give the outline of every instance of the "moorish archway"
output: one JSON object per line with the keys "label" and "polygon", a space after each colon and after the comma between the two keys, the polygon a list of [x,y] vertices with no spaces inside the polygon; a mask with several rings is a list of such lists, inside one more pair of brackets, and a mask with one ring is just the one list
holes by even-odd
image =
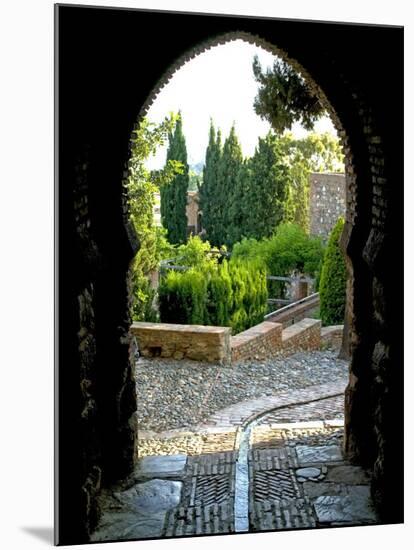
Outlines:
{"label": "moorish archway", "polygon": [[[402,138],[401,131],[402,33],[400,28],[344,25],[282,20],[57,6],[59,72],[58,177],[59,252],[59,314],[57,379],[59,392],[57,449],[59,453],[58,543],[67,544],[86,541],[99,516],[98,495],[102,486],[129,473],[133,467],[136,438],[135,416],[136,398],[132,370],[132,349],[128,336],[128,267],[138,244],[127,222],[122,186],[129,155],[129,139],[138,113],[143,113],[163,84],[183,62],[210,47],[237,37],[256,42],[286,59],[306,77],[328,109],[339,132],[346,156],[347,216],[343,244],[348,260],[349,278],[347,295],[351,352],[350,379],[346,394],[346,448],[349,459],[373,468],[372,494],[384,522],[402,522],[402,228],[399,220],[402,210]],[[383,79],[383,59],[393,57],[394,79]]]}

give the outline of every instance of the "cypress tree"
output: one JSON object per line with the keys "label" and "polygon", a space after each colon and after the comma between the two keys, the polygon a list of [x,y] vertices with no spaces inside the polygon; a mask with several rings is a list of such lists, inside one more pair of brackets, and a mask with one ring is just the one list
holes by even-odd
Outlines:
{"label": "cypress tree", "polygon": [[269,132],[265,138],[260,138],[254,154],[251,160],[251,177],[250,192],[247,198],[248,202],[248,215],[246,219],[246,235],[258,239],[269,237],[274,233],[277,226],[284,220],[287,201],[289,196],[290,172],[286,157],[283,155],[276,136]]}
{"label": "cypress tree", "polygon": [[167,153],[167,161],[178,161],[182,163],[183,171],[181,174],[177,174],[169,184],[161,187],[160,197],[161,199],[161,218],[162,224],[167,231],[167,238],[171,244],[180,244],[186,242],[187,238],[187,219],[186,215],[187,195],[189,180],[189,169],[187,161],[187,153],[185,139],[182,129],[182,119],[180,112],[174,131],[169,133],[169,143]]}
{"label": "cypress tree", "polygon": [[227,233],[227,244],[232,247],[235,243],[241,241],[243,237],[248,236],[248,221],[250,214],[251,182],[251,159],[245,159],[241,164],[233,192],[230,197],[231,201],[228,214],[229,222]]}
{"label": "cypress tree", "polygon": [[216,216],[217,244],[225,244],[232,247],[232,227],[235,222],[236,203],[239,192],[238,188],[242,181],[240,172],[242,168],[243,158],[241,147],[233,124],[229,134],[224,144],[223,151],[219,164],[217,197],[218,201]]}
{"label": "cypress tree", "polygon": [[221,153],[221,133],[219,129],[216,134],[212,119],[211,119],[209,134],[209,143],[206,151],[205,164],[203,170],[203,180],[199,192],[199,207],[202,214],[202,227],[206,233],[206,238],[212,245],[219,245],[223,243],[217,243],[216,224],[216,216],[218,205],[217,187],[218,185],[218,169]]}

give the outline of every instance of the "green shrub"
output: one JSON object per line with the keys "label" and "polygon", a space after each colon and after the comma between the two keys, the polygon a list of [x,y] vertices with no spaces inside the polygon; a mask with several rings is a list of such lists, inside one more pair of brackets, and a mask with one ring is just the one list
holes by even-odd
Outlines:
{"label": "green shrub", "polygon": [[213,253],[209,241],[202,241],[200,237],[190,235],[190,236],[186,244],[178,246],[177,251],[177,256],[174,261],[175,265],[180,265],[188,267],[192,267],[202,271],[210,270],[213,271],[217,264],[217,255]]}
{"label": "green shrub", "polygon": [[157,322],[157,312],[153,306],[153,302],[155,295],[155,290],[151,288],[150,282],[147,277],[137,272],[133,272],[132,283],[132,294],[134,298],[132,308],[132,313],[134,321],[140,321]]}
{"label": "green shrub", "polygon": [[[305,231],[296,224],[286,223],[278,226],[274,235],[270,238],[258,241],[254,239],[244,239],[240,242],[235,244],[233,248],[231,262],[248,262],[267,269],[268,274],[283,277],[288,277],[294,272],[311,276],[317,275],[323,256],[323,245],[321,239],[307,235]],[[270,280],[268,284],[268,292],[273,297],[284,297],[286,282]]]}
{"label": "green shrub", "polygon": [[341,236],[344,225],[344,218],[339,218],[330,235],[327,246],[322,266],[319,285],[320,301],[320,314],[323,325],[331,325],[340,324],[344,323],[346,294],[346,270],[345,261],[339,245],[339,240]]}
{"label": "green shrub", "polygon": [[231,326],[234,334],[244,330],[262,321],[266,310],[267,301],[266,272],[253,264],[228,264],[225,259],[221,264],[217,264],[213,269],[209,266],[204,266],[204,270],[192,268],[184,272],[170,271],[161,278],[159,289],[159,309],[161,321],[167,323],[190,324],[203,324],[221,326]]}
{"label": "green shrub", "polygon": [[232,283],[233,295],[233,304],[230,322],[234,334],[243,331],[250,327],[263,321],[263,318],[267,310],[267,300],[268,296],[266,284],[266,270],[253,263],[231,262],[229,272]]}
{"label": "green shrub", "polygon": [[224,326],[229,326],[230,322],[230,316],[233,305],[233,293],[231,277],[230,276],[227,261],[224,260],[211,275],[208,283],[207,316],[207,320],[209,325]]}
{"label": "green shrub", "polygon": [[168,272],[166,276],[162,277],[158,290],[159,308],[161,322],[181,324],[204,324],[206,319],[207,286],[207,282],[202,273],[193,269],[183,272],[178,272],[172,271]]}

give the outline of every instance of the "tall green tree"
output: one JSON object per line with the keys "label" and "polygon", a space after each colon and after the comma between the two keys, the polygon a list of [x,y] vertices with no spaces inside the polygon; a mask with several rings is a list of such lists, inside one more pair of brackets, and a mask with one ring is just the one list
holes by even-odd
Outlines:
{"label": "tall green tree", "polygon": [[268,121],[276,133],[282,133],[286,129],[291,129],[294,122],[299,122],[308,130],[312,130],[315,122],[325,113],[324,108],[317,97],[304,80],[292,67],[280,59],[276,59],[272,68],[264,71],[256,55],[253,61],[253,74],[259,85],[258,93],[254,101],[254,109],[259,116]]}
{"label": "tall green tree", "polygon": [[169,185],[161,188],[160,199],[161,197],[161,219],[163,227],[167,230],[167,238],[171,244],[180,244],[186,242],[187,236],[187,219],[186,215],[187,195],[189,184],[189,168],[187,160],[187,152],[185,139],[182,127],[182,118],[180,113],[174,129],[168,135],[169,143],[167,153],[167,164],[171,161],[176,161],[180,162],[183,168],[182,173],[176,175]]}
{"label": "tall green tree", "polygon": [[199,208],[202,213],[202,227],[206,233],[206,238],[214,245],[219,245],[217,237],[217,225],[216,218],[218,209],[219,199],[217,194],[218,190],[218,173],[220,160],[222,152],[221,137],[221,133],[219,129],[216,134],[213,122],[211,119],[210,125],[208,145],[206,151],[205,162],[203,170],[203,176],[199,191]]}
{"label": "tall green tree", "polygon": [[228,214],[229,222],[227,226],[227,245],[232,247],[235,243],[239,241],[248,234],[250,210],[251,188],[252,176],[251,163],[251,159],[245,159],[241,164],[236,181],[234,186],[233,191],[229,197],[228,210]]}
{"label": "tall green tree", "polygon": [[155,193],[167,186],[172,179],[182,170],[181,163],[170,160],[162,170],[150,172],[146,167],[146,160],[158,150],[165,142],[169,133],[175,125],[176,117],[170,116],[157,125],[150,123],[147,119],[143,119],[134,132],[131,139],[131,155],[126,183],[126,195],[130,218],[138,238],[140,247],[132,263],[131,271],[132,291],[134,298],[132,309],[133,318],[138,321],[147,320],[154,320],[154,313],[152,306],[153,291],[150,287],[149,278],[150,272],[156,268],[163,254],[164,238],[154,225],[154,215]]}
{"label": "tall green tree", "polygon": [[236,134],[234,123],[229,134],[225,141],[223,148],[223,153],[220,159],[218,170],[217,208],[215,212],[216,236],[216,242],[211,243],[219,246],[223,244],[227,246],[232,246],[231,227],[234,222],[234,215],[235,209],[231,206],[237,204],[238,188],[242,181],[241,174],[243,160],[242,149]]}
{"label": "tall green tree", "polygon": [[278,139],[273,133],[269,132],[264,138],[260,138],[250,165],[251,178],[249,192],[246,197],[246,215],[245,220],[246,228],[245,235],[258,239],[269,237],[273,234],[277,227],[285,218],[285,211],[291,177],[290,168]]}

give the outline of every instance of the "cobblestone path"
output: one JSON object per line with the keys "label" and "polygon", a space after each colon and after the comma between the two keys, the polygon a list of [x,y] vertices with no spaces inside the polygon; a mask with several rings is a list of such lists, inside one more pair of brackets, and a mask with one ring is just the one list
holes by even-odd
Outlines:
{"label": "cobblestone path", "polygon": [[[121,485],[102,496],[104,512],[92,541],[174,537],[203,534],[233,534],[240,519],[235,517],[235,510],[244,510],[238,499],[245,499],[246,519],[245,524],[251,532],[273,530],[315,528],[343,525],[365,525],[377,522],[370,498],[369,473],[347,462],[342,456],[343,424],[343,384],[337,382],[252,400],[234,405],[216,413],[205,422],[186,431],[174,430],[160,434],[139,432],[139,463],[133,475]],[[240,457],[239,440],[248,425],[246,480],[248,489],[244,494],[236,475]]]}

